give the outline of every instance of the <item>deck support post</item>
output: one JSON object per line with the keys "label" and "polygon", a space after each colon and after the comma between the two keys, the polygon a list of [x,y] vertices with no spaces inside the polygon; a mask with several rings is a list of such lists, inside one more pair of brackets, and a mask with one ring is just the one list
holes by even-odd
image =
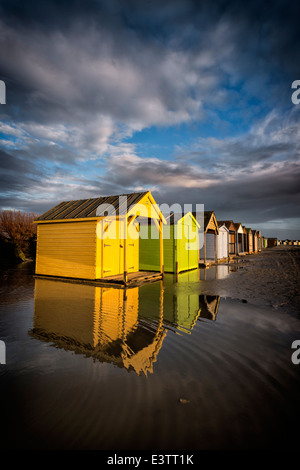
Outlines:
{"label": "deck support post", "polygon": [[204,231],[203,247],[204,255],[204,263],[206,266],[206,232]]}
{"label": "deck support post", "polygon": [[124,267],[123,279],[125,286],[126,286],[128,282],[127,263],[127,218],[125,215],[124,220],[124,241],[123,245],[124,249],[123,253],[124,257],[123,261]]}
{"label": "deck support post", "polygon": [[215,247],[215,262],[217,262],[217,235],[216,231],[214,235]]}
{"label": "deck support post", "polygon": [[160,219],[159,222],[159,228],[160,246],[160,269],[162,276],[163,280],[164,278],[164,262],[163,245],[163,230],[162,219]]}

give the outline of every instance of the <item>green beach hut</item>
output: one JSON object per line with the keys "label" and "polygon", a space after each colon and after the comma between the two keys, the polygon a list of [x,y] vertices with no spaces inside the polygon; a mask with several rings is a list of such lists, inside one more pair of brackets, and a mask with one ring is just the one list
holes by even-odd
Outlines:
{"label": "green beach hut", "polygon": [[[167,223],[163,228],[164,272],[177,273],[197,268],[199,263],[199,232],[200,226],[196,219],[190,211],[184,215],[173,213],[170,216],[165,218]],[[159,271],[160,267],[159,260],[159,236],[157,226],[149,223],[140,226],[139,261],[139,270],[148,270]]]}

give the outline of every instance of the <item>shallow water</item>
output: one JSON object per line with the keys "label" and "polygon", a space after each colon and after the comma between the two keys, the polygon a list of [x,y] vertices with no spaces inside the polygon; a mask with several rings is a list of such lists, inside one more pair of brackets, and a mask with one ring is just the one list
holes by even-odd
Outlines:
{"label": "shallow water", "polygon": [[[177,283],[172,275],[167,275],[164,282],[157,282],[130,289],[106,288],[33,278],[31,264],[0,271],[0,339],[6,343],[6,364],[0,365],[2,425],[5,430],[1,438],[1,448],[56,449],[175,450],[296,448],[298,444],[295,428],[299,421],[299,402],[300,366],[291,362],[291,343],[300,337],[299,320],[291,316],[236,300],[201,294],[201,278],[197,270],[180,275]],[[219,271],[207,270],[207,277],[231,275],[224,265]]]}

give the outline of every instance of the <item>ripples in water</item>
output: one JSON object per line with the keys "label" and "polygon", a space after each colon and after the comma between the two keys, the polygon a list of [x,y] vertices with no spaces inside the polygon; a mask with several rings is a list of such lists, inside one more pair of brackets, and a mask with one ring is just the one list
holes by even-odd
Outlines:
{"label": "ripples in water", "polygon": [[8,447],[43,448],[116,449],[195,449],[262,448],[292,446],[295,441],[291,427],[299,415],[298,395],[299,377],[297,367],[291,363],[291,344],[299,328],[299,322],[294,318],[237,301],[212,295],[202,295],[197,271],[180,276],[176,283],[173,276],[166,276],[165,283],[157,282],[130,289],[99,287],[36,278],[31,300],[20,299],[7,310],[5,301],[1,305],[1,325],[5,325],[8,361],[1,376],[3,394],[8,406],[4,414],[8,424],[18,420],[18,430],[6,436]]}

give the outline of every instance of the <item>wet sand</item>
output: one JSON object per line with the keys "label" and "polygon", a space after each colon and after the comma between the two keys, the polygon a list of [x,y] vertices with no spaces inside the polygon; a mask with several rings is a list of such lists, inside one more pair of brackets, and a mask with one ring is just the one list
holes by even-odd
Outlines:
{"label": "wet sand", "polygon": [[[294,246],[278,246],[278,247],[263,249],[260,253],[237,257],[229,263],[232,271],[229,276],[223,279],[210,280],[202,281],[201,288],[203,294],[210,294],[239,299],[261,306],[292,314],[300,318],[300,247]],[[212,267],[208,269],[216,269]]]}

